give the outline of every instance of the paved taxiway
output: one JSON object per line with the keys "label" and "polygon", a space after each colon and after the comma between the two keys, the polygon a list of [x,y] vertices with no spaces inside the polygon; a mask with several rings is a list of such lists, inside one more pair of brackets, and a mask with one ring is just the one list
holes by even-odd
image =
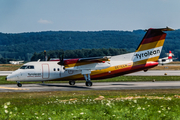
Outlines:
{"label": "paved taxiway", "polygon": [[160,81],[156,82],[115,82],[97,83],[93,83],[93,86],[89,87],[85,86],[85,83],[76,83],[76,85],[72,86],[71,86],[67,83],[55,83],[33,84],[23,84],[23,87],[17,87],[16,84],[6,85],[0,85],[0,92],[34,92],[51,91],[68,91],[93,90],[125,90],[142,89],[180,89],[180,81],[163,81],[159,82]]}
{"label": "paved taxiway", "polygon": [[6,76],[12,73],[14,71],[0,71],[0,76]]}

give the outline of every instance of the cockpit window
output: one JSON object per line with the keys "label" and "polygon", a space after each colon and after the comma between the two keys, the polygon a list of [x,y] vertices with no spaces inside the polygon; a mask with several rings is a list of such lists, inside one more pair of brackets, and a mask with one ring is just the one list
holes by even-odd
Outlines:
{"label": "cockpit window", "polygon": [[27,69],[34,69],[34,66],[30,65],[32,66],[27,66],[26,70]]}
{"label": "cockpit window", "polygon": [[32,65],[24,65],[19,69],[34,69],[34,66]]}
{"label": "cockpit window", "polygon": [[27,66],[24,65],[19,68],[21,69],[26,69]]}

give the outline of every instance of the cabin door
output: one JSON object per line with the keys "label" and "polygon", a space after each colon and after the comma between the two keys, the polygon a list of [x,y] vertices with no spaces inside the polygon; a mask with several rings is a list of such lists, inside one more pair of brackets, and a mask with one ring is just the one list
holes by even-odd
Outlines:
{"label": "cabin door", "polygon": [[49,64],[42,64],[42,78],[44,79],[48,79],[50,75],[49,70]]}

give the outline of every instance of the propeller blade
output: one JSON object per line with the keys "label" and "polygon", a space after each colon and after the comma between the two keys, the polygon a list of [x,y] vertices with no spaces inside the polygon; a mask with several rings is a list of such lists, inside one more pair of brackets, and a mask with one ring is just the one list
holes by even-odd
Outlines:
{"label": "propeller blade", "polygon": [[49,56],[47,60],[48,61],[51,59],[50,56]]}
{"label": "propeller blade", "polygon": [[60,65],[64,65],[64,52],[60,58],[60,54],[59,53],[59,58],[60,62],[57,63]]}
{"label": "propeller blade", "polygon": [[47,57],[46,50],[44,50],[44,60],[47,61]]}

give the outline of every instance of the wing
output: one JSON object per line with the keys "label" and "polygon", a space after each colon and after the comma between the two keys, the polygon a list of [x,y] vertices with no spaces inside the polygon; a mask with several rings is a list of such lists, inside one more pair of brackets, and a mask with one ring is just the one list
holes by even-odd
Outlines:
{"label": "wing", "polygon": [[102,57],[96,57],[84,58],[74,59],[64,60],[65,71],[66,70],[84,70],[82,71],[86,70],[90,71],[93,70],[102,69],[110,67],[110,61],[109,63],[111,56],[104,56]]}
{"label": "wing", "polygon": [[110,61],[111,56],[104,56],[100,57],[95,57],[85,58],[81,58],[80,57],[79,62],[87,61],[94,62],[99,62],[106,61]]}

